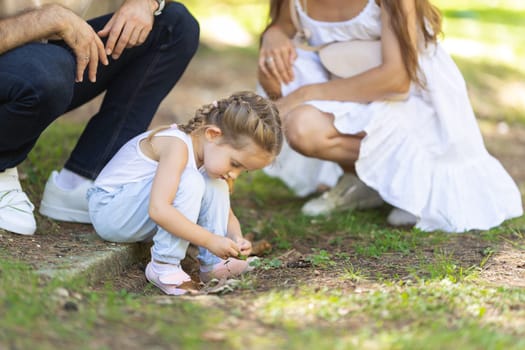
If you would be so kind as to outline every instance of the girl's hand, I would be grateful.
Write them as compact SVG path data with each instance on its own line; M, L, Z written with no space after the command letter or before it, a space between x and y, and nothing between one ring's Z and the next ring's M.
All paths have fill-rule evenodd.
M270 81L273 79L280 83L288 84L294 79L293 72L293 63L297 56L295 48L292 41L280 27L274 25L266 30L262 38L258 64L261 75Z
M249 256L252 252L252 243L244 238L240 238L236 241L240 249L240 254L244 256Z
M238 257L240 250L239 245L229 238L224 237L220 236L214 235L214 237L206 248L221 259L226 259L230 257Z

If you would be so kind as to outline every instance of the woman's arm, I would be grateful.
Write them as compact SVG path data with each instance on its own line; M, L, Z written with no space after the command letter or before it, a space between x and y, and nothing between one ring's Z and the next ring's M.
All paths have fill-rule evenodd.
M285 114L292 109L308 100L329 100L344 101L367 102L386 99L393 95L406 93L410 87L410 79L403 63L401 51L398 40L390 24L390 14L382 7L381 17L382 25L381 41L382 49L382 65L350 78L333 80L323 83L303 86L278 102L280 112ZM416 20L414 0L401 0L399 3L406 18L409 33L414 43L416 39Z
M188 149L185 143L178 138L157 136L153 138L153 144L158 153L158 167L152 185L149 208L149 214L152 220L169 232L178 237L188 241L198 246L204 247L208 249L217 256L224 258L231 256L236 257L240 250L237 244L230 239L216 235L189 220L178 210L173 205L180 182L181 176L186 166L188 159Z

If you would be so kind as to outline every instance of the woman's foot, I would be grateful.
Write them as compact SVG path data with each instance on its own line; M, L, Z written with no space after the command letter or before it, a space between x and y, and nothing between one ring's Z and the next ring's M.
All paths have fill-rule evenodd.
M394 226L398 226L411 227L417 224L418 218L414 215L406 211L399 208L393 208L387 217L387 221L390 225Z
M302 214L309 216L327 215L334 211L344 210L365 209L371 209L382 205L383 201L379 194L374 190L361 181L358 177L352 174L345 173L339 180L336 186L324 193L320 196L309 201L302 207Z
M176 265L160 263L152 260L146 267L145 273L147 280L160 289L165 293L169 295L181 295L186 294L189 290L178 288L183 284L191 281L190 276L184 272L180 266Z
M213 279L226 279L232 277L234 277L253 270L255 268L250 263L258 259L257 257L250 257L245 260L242 260L234 258L229 258L225 260L221 260L220 262L210 266L201 266L200 277L201 281L205 283L209 282Z

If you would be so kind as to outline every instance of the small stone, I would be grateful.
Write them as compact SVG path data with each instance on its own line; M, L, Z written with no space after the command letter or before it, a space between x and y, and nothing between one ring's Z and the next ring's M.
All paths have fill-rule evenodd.
M68 298L69 296L69 291L66 289L62 287L58 287L60 288L55 289L54 293L59 297L64 298Z
M74 312L78 311L78 306L75 302L71 301L68 301L64 304L63 309L69 312Z

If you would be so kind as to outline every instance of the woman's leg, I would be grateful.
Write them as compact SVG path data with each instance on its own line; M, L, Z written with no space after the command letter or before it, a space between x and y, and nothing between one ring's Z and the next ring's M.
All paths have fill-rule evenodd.
M332 114L324 113L309 105L304 105L295 109L285 117L285 134L291 147L306 156L332 161L338 163L346 173L339 180L336 186L319 197L308 201L302 208L302 213L309 216L324 215L337 210L370 209L382 205L383 201L377 192L367 186L355 174L355 169L354 165L359 156L360 144L364 134L354 135L340 134L334 126Z
M346 135L338 132L333 123L333 116L328 113L324 113L312 106L308 105L302 105L289 113L284 119L284 125L285 135L290 146L298 152L306 156L336 162L347 172L355 173L354 164L359 155L360 142L364 135Z

